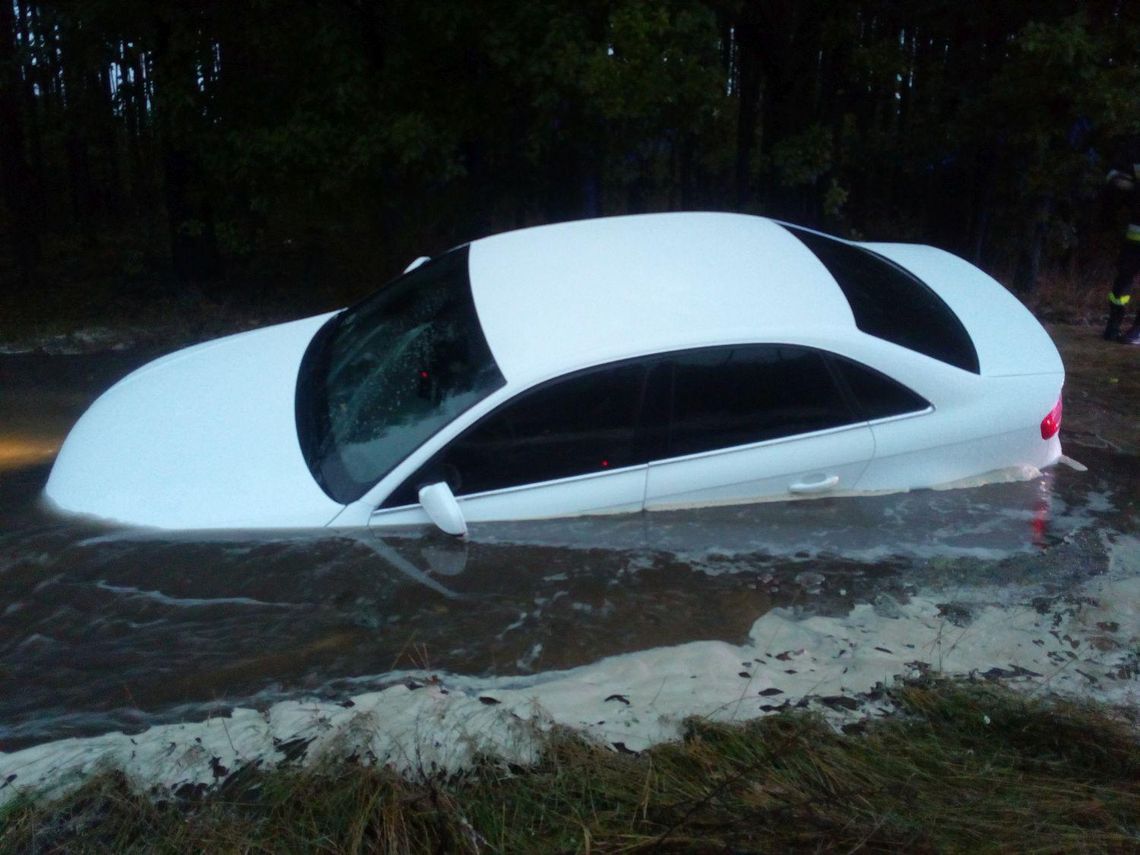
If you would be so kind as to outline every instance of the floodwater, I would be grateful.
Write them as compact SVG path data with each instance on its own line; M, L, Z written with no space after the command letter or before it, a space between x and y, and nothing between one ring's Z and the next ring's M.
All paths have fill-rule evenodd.
M54 739L212 716L238 705L260 707L300 694L331 698L387 685L395 671L418 669L482 676L531 674L592 663L608 655L703 640L743 643L756 619L778 606L806 616L844 615L865 602L886 614L917 594L935 597L949 619L962 621L984 606L1062 596L1107 569L1113 541L1140 532L1140 458L1079 423L1065 450L1089 471L1058 467L1030 482L992 484L972 489L545 522L476 525L465 543L426 530L381 537L373 532L220 533L170 538L57 517L37 504L55 450L84 407L115 379L153 354L123 352L68 356L0 354L0 753Z

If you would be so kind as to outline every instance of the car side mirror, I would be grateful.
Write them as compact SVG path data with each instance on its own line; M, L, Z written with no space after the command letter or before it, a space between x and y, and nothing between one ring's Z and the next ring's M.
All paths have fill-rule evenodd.
M445 481L423 486L418 493L419 502L433 523L445 533L456 536L464 536L467 532L467 525L461 509L451 489Z

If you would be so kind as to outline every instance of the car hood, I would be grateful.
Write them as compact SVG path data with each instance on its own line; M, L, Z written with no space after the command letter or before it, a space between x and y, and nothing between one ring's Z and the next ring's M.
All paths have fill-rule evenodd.
M308 343L330 314L227 337L182 350L141 367L104 393L78 421L63 444L45 489L46 498L60 509L129 524L184 529L324 526L343 508L323 493L309 471L298 442L295 417L295 387L299 366Z

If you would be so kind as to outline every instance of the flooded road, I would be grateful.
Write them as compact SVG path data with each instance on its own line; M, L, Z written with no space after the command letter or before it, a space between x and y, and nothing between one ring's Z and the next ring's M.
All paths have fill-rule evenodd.
M67 736L141 730L157 723L204 719L240 706L259 708L298 694L333 699L390 685L402 672L443 672L489 679L570 669L620 654L706 641L745 644L758 619L776 609L799 620L845 616L865 605L887 620L917 597L931 599L949 623L963 627L988 607L1058 600L1121 562L1118 544L1140 534L1140 458L1135 455L1136 421L1110 389L1070 383L1066 390L1066 452L1088 467L1087 473L1057 466L1035 481L988 485L972 489L547 522L474 525L466 544L424 530L382 539L373 532L250 534L235 532L173 538L108 528L55 516L37 504L52 456L72 422L97 393L150 354L126 352L80 356L0 355L0 753ZM1095 349L1088 336L1065 330L1085 369Z

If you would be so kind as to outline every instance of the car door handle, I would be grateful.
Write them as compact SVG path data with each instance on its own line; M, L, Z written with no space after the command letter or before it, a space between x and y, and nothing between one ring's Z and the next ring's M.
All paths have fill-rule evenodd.
M789 485L790 492L800 494L807 494L823 492L829 490L838 485L840 479L838 475L823 476L821 480L806 482L796 482Z

